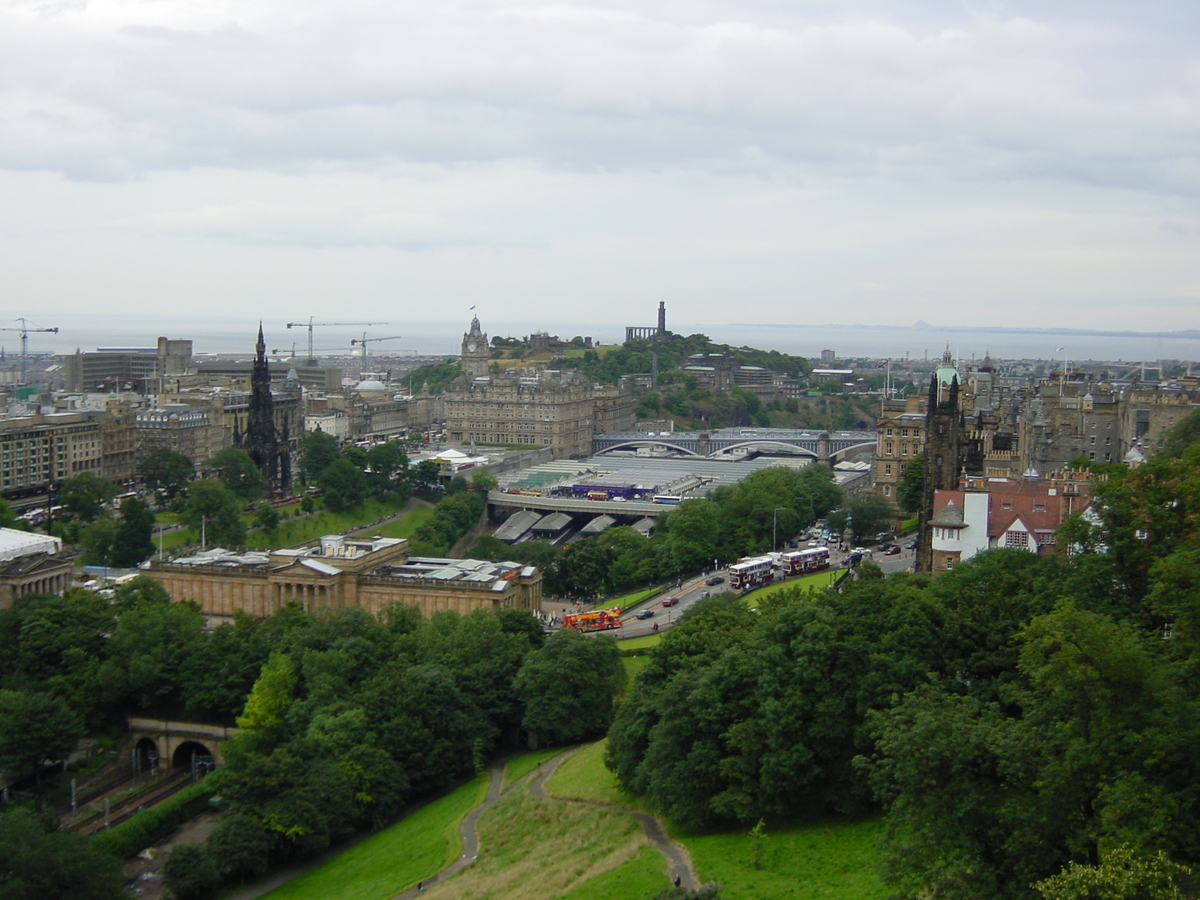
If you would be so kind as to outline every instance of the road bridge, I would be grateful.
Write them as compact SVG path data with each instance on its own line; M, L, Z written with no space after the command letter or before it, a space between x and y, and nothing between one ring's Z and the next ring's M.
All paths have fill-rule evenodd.
M830 464L874 448L878 435L872 431L834 432L764 428L730 428L703 432L644 433L632 432L601 433L593 436L593 453L598 456L618 450L636 450L640 448L661 448L674 451L681 455L714 459L743 456L754 452L772 454L783 453L804 456Z

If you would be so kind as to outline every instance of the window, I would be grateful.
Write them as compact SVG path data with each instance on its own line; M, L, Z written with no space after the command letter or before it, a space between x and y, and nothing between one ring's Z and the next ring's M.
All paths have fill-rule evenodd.
M1001 502L1001 509L1010 511L1013 507L1012 501L1004 498Z
M891 494L891 485L883 485L883 495L888 498Z
M1027 532L1019 531L1011 531L1006 533L1006 546L1013 547L1028 547L1029 543L1029 536Z
M1044 500L1035 500L1033 506L1034 512L1046 512L1046 504Z
M892 475L892 464L884 464L884 475Z

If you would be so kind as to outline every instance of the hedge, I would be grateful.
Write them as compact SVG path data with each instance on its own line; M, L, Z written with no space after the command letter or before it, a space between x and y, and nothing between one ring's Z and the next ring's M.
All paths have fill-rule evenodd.
M92 845L120 860L127 860L166 837L183 824L205 809L213 792L211 787L201 782L185 788L156 806L136 814L126 821L92 836Z

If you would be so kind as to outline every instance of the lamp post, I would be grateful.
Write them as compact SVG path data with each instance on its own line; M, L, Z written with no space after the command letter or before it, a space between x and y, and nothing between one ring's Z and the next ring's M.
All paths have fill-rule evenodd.
M772 552L776 552L776 535L777 515L778 511L792 511L790 507L778 507L773 510L772 546Z

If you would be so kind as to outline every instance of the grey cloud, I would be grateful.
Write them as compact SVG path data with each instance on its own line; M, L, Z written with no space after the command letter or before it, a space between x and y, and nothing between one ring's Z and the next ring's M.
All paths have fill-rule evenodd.
M857 15L826 3L807 19L769 4L711 4L671 17L577 5L528 6L355 5L332 18L326 5L299 3L237 24L234 6L226 24L91 22L87 13L10 19L0 38L0 166L46 169L80 179L136 178L150 172L203 166L284 171L321 163L367 166L406 162L469 163L516 159L567 169L679 166L719 172L746 166L910 178L1046 178L1195 194L1200 183L1190 162L1198 138L1196 52L1163 35L1169 53L1156 52L1153 19L1131 30L1103 5L1094 21L1070 5L996 6L990 13L949 14L932 5L905 19L904 5L879 4Z

